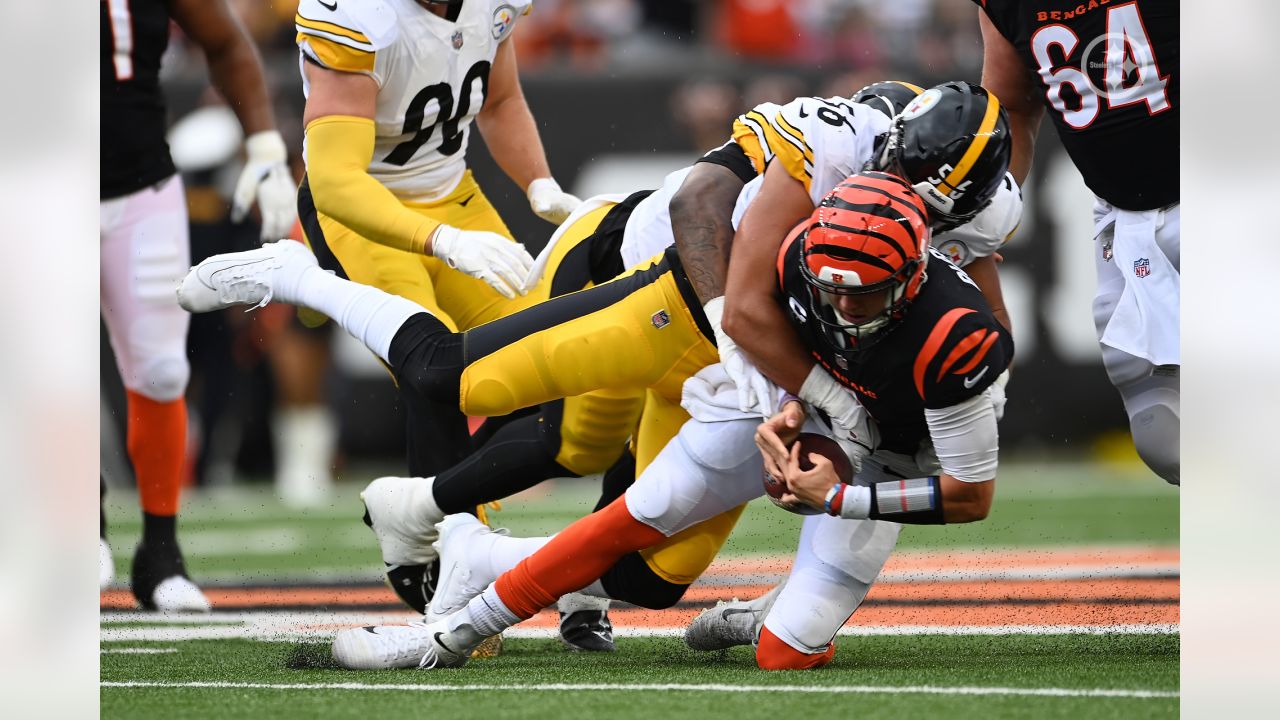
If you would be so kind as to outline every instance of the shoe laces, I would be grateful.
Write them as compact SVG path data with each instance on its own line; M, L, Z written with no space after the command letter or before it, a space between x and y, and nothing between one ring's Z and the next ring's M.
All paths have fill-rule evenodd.
M404 657L416 657L422 654L421 634L408 632L394 632L378 635L388 643L383 647L390 652L390 659L395 660ZM419 630L425 630L428 624L427 622L421 620L409 622L407 627Z

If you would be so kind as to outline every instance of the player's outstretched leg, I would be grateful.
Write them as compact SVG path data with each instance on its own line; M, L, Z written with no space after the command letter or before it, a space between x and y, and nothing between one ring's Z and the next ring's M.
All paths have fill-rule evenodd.
M684 639L687 646L697 651L714 651L736 646L752 645L756 643L765 619L783 587L781 583L766 594L752 600L743 601L735 598L729 601L717 601L716 606L701 612L686 629Z

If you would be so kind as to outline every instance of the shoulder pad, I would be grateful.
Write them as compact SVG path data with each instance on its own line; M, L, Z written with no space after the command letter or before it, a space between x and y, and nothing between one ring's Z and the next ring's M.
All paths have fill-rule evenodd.
M393 7L384 0L300 0L295 18L295 23L300 43L304 35L308 40L315 38L328 41L366 52L374 52L388 46L396 39L398 32L397 16Z
M915 386L926 408L939 408L957 404L982 392L1007 368L1012 357L1012 340L1007 331L989 315L968 307L955 307L939 317L919 349L913 365L913 378Z
M1004 181L1000 186L989 205L968 223L939 234L933 238L932 245L961 267L979 258L990 256L1002 247L1016 232L1019 226L1023 207L1021 191L1010 173L1006 173Z

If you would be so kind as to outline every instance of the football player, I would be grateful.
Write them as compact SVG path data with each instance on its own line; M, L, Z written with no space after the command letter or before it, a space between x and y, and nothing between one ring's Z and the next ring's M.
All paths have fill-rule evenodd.
M442 398L460 396L469 413L488 414L598 387L649 387L645 415L634 444L641 469L687 419L679 404L682 381L718 357L708 341L714 334L673 251L667 251L615 281L469 331L465 338L445 333L421 308L307 269L311 258L284 245L249 254L231 254L207 261L190 274L179 296L186 308L200 312L235 303L257 303L272 298L323 309L395 367L402 384ZM998 104L978 88L953 83L937 91L952 112L912 116L895 125L895 147L929 130L938 118L959 117L968 121L958 123L947 143L958 159L968 153L982 129L981 155L996 161L973 163L978 189L954 205L964 217L973 217L1002 185L1007 138L999 124L983 129L983 117L1000 118ZM815 203L822 183L835 186L833 165L859 166L871 159L927 169L928 154L920 157L893 150L874 155L877 122L887 132L888 118L861 105L838 103L849 122L832 123L798 103L792 110L813 144L809 157L832 159L813 163L803 159L798 144L789 141L799 174L812 179ZM740 510L688 531L618 570L628 580L617 585L622 594L639 588L647 596L624 595L630 602L659 607L674 601L711 561ZM637 231L634 248L653 242L659 249L671 243L668 222L665 241L657 237L666 204L649 205L651 215L640 214L652 197L639 204L626 226ZM429 513L428 497L406 493L401 496L410 507L395 522ZM422 543L420 527L386 528L402 544ZM769 197L769 177L757 180L743 196L744 209L756 196ZM617 357L599 363L599 353L612 348ZM635 582L628 574L648 575L644 582ZM854 411L842 407L837 417Z
M1177 4L1145 0L1120 4L1060 7L1058 3L977 0L984 45L983 84L1007 102L1014 139L1012 169L1019 182L1028 174L1039 124L1047 110L1070 157L1094 195L1094 255L1099 285L1092 305L1106 373L1122 397L1136 450L1151 470L1172 485L1180 483L1180 361L1179 330L1180 283L1179 138L1179 56Z
M297 200L307 242L326 267L344 277L380 288L422 305L453 330L479 325L509 311L508 302L525 292L523 284L533 258L515 241L466 166L465 155L474 120L499 165L527 194L534 213L557 225L580 203L561 190L552 178L535 123L521 91L514 49L507 41L530 2L373 0L369 2L302 0L295 19L306 105L306 175ZM415 475L431 475L461 459L469 446L466 422L454 403L433 403L415 393L402 393L408 412L409 471Z
M763 494L762 469L785 480L792 494L782 499L824 513L806 519L794 568L760 631L756 659L764 669L802 669L826 665L834 655L833 637L864 597L896 541L901 524L965 523L985 519L993 496L998 454L995 380L1012 358L1012 336L994 317L973 281L930 246L926 204L907 182L886 173L868 172L843 182L775 248L772 288L804 350L862 403L875 422L853 459L860 470L851 484L840 483L829 459L813 455L814 468L802 472L798 450L787 451L782 438L804 428L827 431L808 420L799 398L785 397L783 411L761 427L757 416L739 411L735 397L724 403L716 386L729 384L721 366L708 367L685 387L685 405L694 415L620 499L550 538L516 539L499 536L466 515L452 515L441 524L441 552L447 559L436 599L451 593L468 602L434 622L343 631L332 648L338 663L354 668L418 667L428 669L462 666L479 640L530 617L568 591L599 592L598 578L630 553L659 544ZM752 446L753 437L764 452L764 462Z
M723 268L713 265L718 249L707 259L696 257L701 232L710 227L728 228L728 238L712 237L726 248L732 236L732 211L744 183L758 176L768 162L781 155L799 183L817 171L822 188L843 176L843 172L871 157L875 140L883 134L890 108L901 108L923 89L906 83L888 82L866 87L854 97L884 114L857 114L856 131L830 123L830 108L848 106L848 99L799 98L785 106L765 102L735 120L730 141L694 166L672 174L656 194L638 193L610 207L607 212L578 216L553 237L546 252L569 262L548 261L542 284L554 271L549 296L582 287L582 280L565 267L586 262L591 279L602 281L660 251L674 240L701 301L720 296L722 289L707 296L703 283L723 285ZM435 524L447 514L507 496L548 478L605 471L606 488L597 509L616 498L635 477L635 458L628 452L611 468L634 431L644 391L614 388L567 399L502 426L491 440L464 461L430 478L379 478L361 494L368 509L367 521L382 538L393 587L410 606L423 612L432 597L436 557L429 550ZM999 187L989 206L971 222L944 235L948 248L973 246L972 257L987 257L1015 227L1022 203L1012 182ZM561 602L562 638L578 637L596 649L611 649L611 628L601 606L582 607L577 597ZM647 557L636 571L677 587L697 574L703 552L687 563L693 570L675 570L686 563ZM413 526L423 537L422 550L411 553L380 530L384 524ZM812 161L807 167L795 138L787 132L810 136ZM589 248L567 251L561 247L587 236ZM971 229L979 227L988 239L981 241ZM998 283L988 297L999 297ZM948 97L953 101L962 94L955 90ZM535 287L530 296L546 296ZM403 502L411 494L418 500ZM416 509L406 518L407 507Z
M234 190L232 219L242 220L256 199L262 217L262 238L284 236L295 220L293 181L288 169L285 144L275 125L260 61L252 42L223 0L102 0L101 7L101 310L127 397L127 451L135 472L143 515L143 536L133 558L130 585L143 609L166 611L209 611L209 601L188 577L175 533L186 447L187 413L184 394L191 369L185 356L189 316L172 303L171 288L191 263L184 189L166 145L166 109L159 83L160 66L173 21L204 51L213 83L230 103L244 131L247 162ZM109 584L113 568L104 530L100 549L102 585Z

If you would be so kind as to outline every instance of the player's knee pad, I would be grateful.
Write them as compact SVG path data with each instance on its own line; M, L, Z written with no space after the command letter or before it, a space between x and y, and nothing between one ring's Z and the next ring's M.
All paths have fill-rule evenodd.
M130 390L157 402L171 402L183 397L190 375L190 366L186 358L180 355L171 355L151 358L145 361L134 380L136 387L129 387Z
M1156 388L1125 398L1126 409L1129 414L1132 439L1139 455L1149 468L1169 484L1180 485L1180 431L1179 396L1177 392L1166 388Z
M562 417L559 426L559 445L555 459L560 465L581 476L605 472L620 457L634 429L644 402L644 391L609 390L568 398L564 401Z
M746 506L740 506L681 531L660 544L639 552L654 574L674 584L689 584L698 578L712 562L735 525Z
M687 589L689 584L674 583L655 573L640 554L632 552L626 555L616 563L600 578L602 586L611 598L649 609L664 609L672 607L678 603Z
M835 642L829 642L824 647L813 652L803 652L793 647L772 633L766 626L761 632L756 648L756 659L758 667L765 670L789 670L812 669L822 667L830 663L835 656Z

